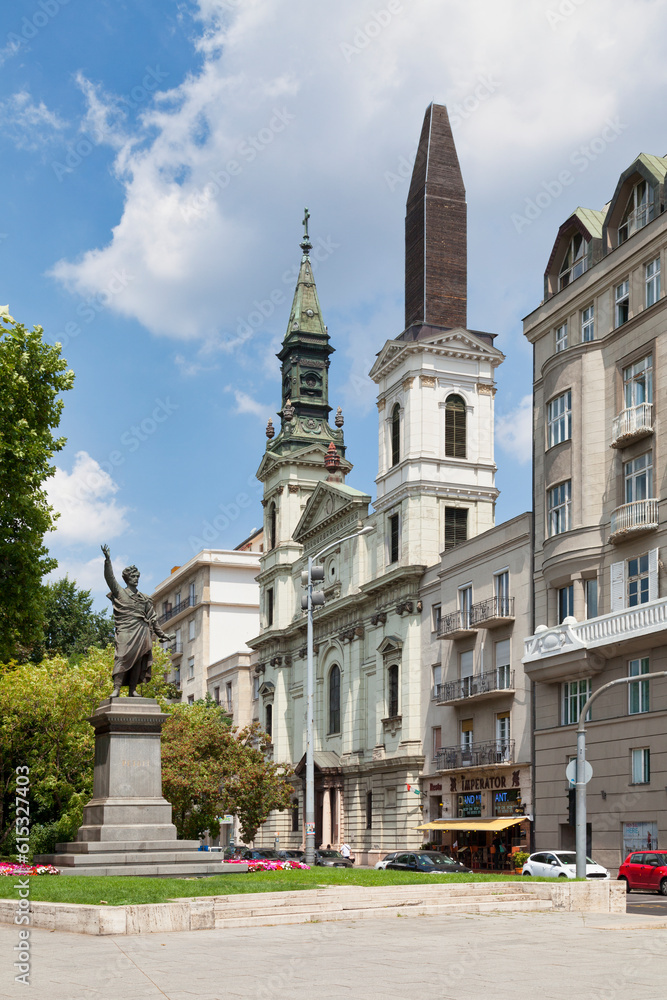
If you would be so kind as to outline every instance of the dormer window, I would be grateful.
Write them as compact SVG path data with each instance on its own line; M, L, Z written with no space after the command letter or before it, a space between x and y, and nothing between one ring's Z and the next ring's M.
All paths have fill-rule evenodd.
M565 287L586 271L588 264L588 257L590 242L584 238L581 234L575 233L570 240L569 245L559 272L559 290Z
M618 229L618 245L622 244L635 232L647 225L655 216L655 190L646 180L642 180L633 187L621 222Z

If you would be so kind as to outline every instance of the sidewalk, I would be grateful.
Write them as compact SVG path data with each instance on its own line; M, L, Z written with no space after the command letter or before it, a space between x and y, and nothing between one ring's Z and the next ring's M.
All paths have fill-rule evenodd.
M18 928L0 926L1 953L0 996L47 1000L284 1000L362 1000L423 1000L424 996L447 1000L516 1000L517 996L547 1000L628 1000L664 1000L664 956L667 951L667 919L627 914L536 913L408 917L327 923L103 938L31 929L32 972L30 990L13 982L13 946L18 942Z

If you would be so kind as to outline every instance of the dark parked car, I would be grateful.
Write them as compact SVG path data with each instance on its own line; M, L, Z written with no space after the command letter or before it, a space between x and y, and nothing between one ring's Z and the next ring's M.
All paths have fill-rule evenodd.
M656 891L667 897L667 853L656 851L641 851L630 854L619 868L618 879L626 883L626 888L628 892L633 889L647 891Z
M305 851L298 849L281 849L278 853L282 860L304 862L305 858Z
M350 868L354 866L353 861L343 856L339 851L333 850L321 850L315 852L315 866L341 867Z
M433 851L422 851L420 852L409 852L400 854L386 865L387 870L412 871L427 874L439 873L446 874L471 873L471 869L441 853Z
M280 856L278 852L272 849L246 849L243 853L244 860L280 860Z

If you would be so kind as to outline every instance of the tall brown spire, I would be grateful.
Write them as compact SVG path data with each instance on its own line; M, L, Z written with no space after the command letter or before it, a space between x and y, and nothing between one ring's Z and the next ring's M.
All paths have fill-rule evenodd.
M416 157L406 206L405 319L406 330L413 325L429 325L444 327L467 326L467 243L465 190L446 107L431 104L426 112ZM414 330L411 339L419 334Z

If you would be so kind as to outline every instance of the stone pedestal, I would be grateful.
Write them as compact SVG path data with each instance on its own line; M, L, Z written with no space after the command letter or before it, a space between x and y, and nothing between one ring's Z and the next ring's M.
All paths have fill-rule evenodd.
M198 850L199 841L178 841L176 828L171 821L171 805L162 795L161 772L161 728L166 716L153 698L108 698L101 703L89 721L95 730L95 756L93 797L84 808L82 823L74 843L56 844L57 854L37 856L35 862L57 866L63 874L161 875L219 874L225 871L247 870L247 866L225 864L210 853Z

